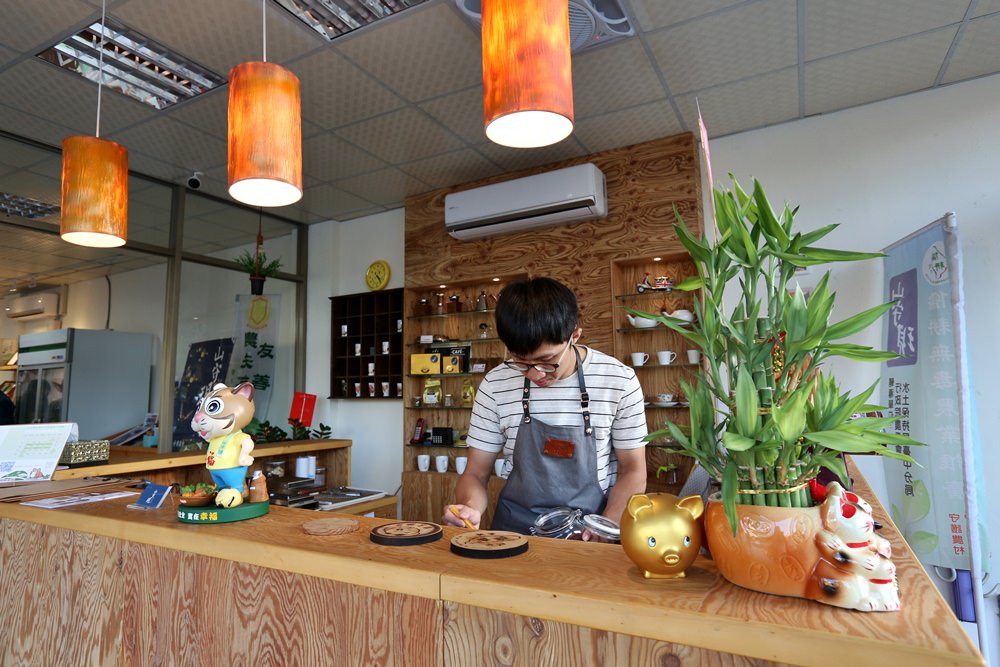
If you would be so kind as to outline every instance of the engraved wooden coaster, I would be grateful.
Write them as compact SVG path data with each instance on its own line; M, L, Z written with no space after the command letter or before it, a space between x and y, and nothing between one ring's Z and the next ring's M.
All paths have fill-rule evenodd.
M302 525L303 531L310 535L323 536L347 534L358 530L358 522L353 519L335 517L314 520L306 522Z
M479 530L466 532L455 536L451 541L451 552L464 557L484 559L502 558L515 556L527 552L529 544L526 536L514 532L504 531Z
M417 545L432 542L440 539L443 533L442 527L435 523L415 521L403 521L380 525L372 529L370 533L371 542L388 546L406 546Z

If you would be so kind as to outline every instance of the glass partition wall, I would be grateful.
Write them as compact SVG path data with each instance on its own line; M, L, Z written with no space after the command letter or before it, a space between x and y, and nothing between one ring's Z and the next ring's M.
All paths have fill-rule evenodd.
M189 428L192 400L205 386L192 390L191 385L206 378L231 383L246 379L259 386L258 419L286 427L293 391L301 390L304 380L305 229L303 224L133 172L129 178L129 235L126 247L109 249L84 248L63 242L58 235L61 156L56 148L0 132L0 205L0 270L0 298L8 309L17 298L49 290L60 294L57 316L45 319L0 317L0 343L14 343L19 335L58 328L109 329L153 334L155 342L149 410L160 415L160 452L199 445ZM259 231L267 258L281 260L279 274L267 278L260 299L252 299L250 277L234 260L244 253L255 254ZM229 355L223 368L213 347L210 368L188 372L188 359L208 350L212 341L220 342ZM0 380L16 380L16 367L0 368Z

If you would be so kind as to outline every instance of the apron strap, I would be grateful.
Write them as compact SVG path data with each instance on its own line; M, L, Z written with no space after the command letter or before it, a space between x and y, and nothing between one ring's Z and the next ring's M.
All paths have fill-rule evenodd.
M581 357L577 347L573 344L573 350L576 357L578 381L581 393L581 410L583 418L585 433L588 436L593 434L593 428L591 422L591 416L589 410L589 402L590 398L585 383ZM530 381L526 375L524 381L522 399L523 423L531 423L531 418L529 410L530 388Z

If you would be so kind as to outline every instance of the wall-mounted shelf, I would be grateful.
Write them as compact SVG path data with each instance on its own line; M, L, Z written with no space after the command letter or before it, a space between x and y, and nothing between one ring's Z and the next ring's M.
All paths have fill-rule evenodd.
M403 289L396 289L331 297L331 377L329 398L342 399L359 399L398 400L402 398L403 382Z

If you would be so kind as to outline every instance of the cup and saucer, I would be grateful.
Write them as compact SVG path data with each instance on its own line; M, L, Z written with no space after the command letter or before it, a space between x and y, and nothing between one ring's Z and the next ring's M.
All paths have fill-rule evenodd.
M674 399L674 395L667 393L661 393L654 396L650 403L654 407L675 407L679 404Z

